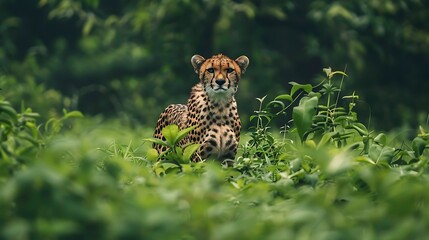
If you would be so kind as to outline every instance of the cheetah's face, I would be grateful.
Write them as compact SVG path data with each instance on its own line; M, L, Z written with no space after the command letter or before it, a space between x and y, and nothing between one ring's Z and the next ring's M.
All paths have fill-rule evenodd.
M219 54L207 60L199 55L194 55L191 60L192 65L194 66L195 72L199 74L200 80L206 92L211 100L217 102L221 101L226 102L230 100L237 90L238 84L242 73L244 73L249 63L249 59L245 56L241 56L235 60L232 60L226 56Z

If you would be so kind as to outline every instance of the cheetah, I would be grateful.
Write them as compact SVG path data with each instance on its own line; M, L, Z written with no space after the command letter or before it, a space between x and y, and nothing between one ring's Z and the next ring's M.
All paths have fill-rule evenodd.
M181 130L192 126L196 126L179 144L182 146L192 143L196 143L201 144L192 157L192 161L196 162L205 159L215 159L231 165L235 157L240 137L241 124L237 109L237 105L234 96L237 91L240 77L245 72L250 60L245 56L241 56L234 60L222 54L219 54L207 59L199 55L192 56L191 63L195 72L199 77L199 81L191 90L190 96L186 105L182 104L173 104L168 106L160 115L155 129L154 138L165 140L161 132L164 127L171 124L177 124ZM160 153L166 151L166 147L154 143L154 148Z

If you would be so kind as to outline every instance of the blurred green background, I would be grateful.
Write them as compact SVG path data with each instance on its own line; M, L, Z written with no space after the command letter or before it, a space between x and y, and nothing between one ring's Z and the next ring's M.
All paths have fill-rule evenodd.
M163 0L157 1L141 0L137 1L63 0L1 0L0 5L0 81L1 95L18 107L22 105L32 108L46 118L60 114L62 108L81 110L84 114L120 118L131 123L154 126L159 113L170 103L186 102L190 88L198 81L190 63L191 56L197 53L207 57L217 53L223 53L233 58L246 54L250 59L250 65L240 84L237 98L242 120L246 125L248 117L257 106L255 98L267 95L272 98L290 88L287 82L316 83L323 74L322 68L330 66L335 70L345 70L350 77L344 81L343 89L346 95L356 91L361 97L358 105L362 120L379 129L390 129L402 126L415 126L426 120L429 108L429 1L418 0L398 1L382 0L316 1L244 0Z

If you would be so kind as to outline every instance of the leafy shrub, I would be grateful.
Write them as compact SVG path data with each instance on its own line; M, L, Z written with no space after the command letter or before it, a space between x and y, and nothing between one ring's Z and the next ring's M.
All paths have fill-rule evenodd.
M27 163L33 161L36 154L43 146L50 137L59 133L65 121L70 118L75 117L82 117L81 113L77 111L68 112L64 109L64 116L60 118L52 118L45 124L44 133L40 134L40 126L37 125L36 120L40 114L32 112L31 108L26 108L22 107L22 112L18 113L9 102L0 98L0 153L2 160L0 163L0 182L6 179L17 171L25 167Z
M36 125L35 120L39 115L31 111L31 109L27 109L21 113L17 113L10 103L0 98L0 153L1 157L0 166L0 182L5 181L10 176L23 167L27 162L32 161L36 151L41 146L40 136Z
M31 105L34 111L40 114L38 117L40 121L46 121L51 118L60 117L61 113L60 109L65 108L74 108L75 104L72 99L64 96L57 90L46 86L46 84L39 82L36 76L43 78L46 71L46 69L40 67L35 56L29 55L21 62L15 62L9 66L11 68L6 70L0 69L0 83L1 95L10 102L12 107L17 108L22 105Z
M158 155L157 149L150 149L147 154L147 158L151 161L156 163L152 166L154 170L157 175L165 174L169 171L174 170L184 171L182 170L188 171L197 164L191 162L192 156L198 148L199 148L200 144L188 144L182 147L178 144L188 133L192 131L195 127L189 127L185 129L179 130L179 127L174 124L165 127L162 131L162 135L164 136L166 140L162 140L154 138L150 138L146 139L147 141L167 147L166 151ZM158 162L156 161L161 160Z

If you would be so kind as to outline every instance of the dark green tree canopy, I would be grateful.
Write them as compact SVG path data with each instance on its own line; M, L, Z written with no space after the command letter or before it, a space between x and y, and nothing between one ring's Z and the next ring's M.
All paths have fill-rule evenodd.
M238 100L243 118L250 115L253 107L250 103L267 93L274 96L289 88L287 82L294 81L303 83L318 81L314 77L320 74L323 67L331 66L335 69L345 69L351 77L345 81L345 91L357 90L362 97L358 107L372 114L372 122L381 127L390 128L399 124L414 123L428 112L429 67L429 2L420 0L408 1L272 1L252 0L244 1L222 0L211 1L197 0L193 1L185 0L150 1L48 0L33 1L23 4L18 1L5 0L0 3L0 61L4 94L10 96L15 104L38 101L43 109L76 108L86 113L111 115L124 114L143 123L153 124L160 110L170 103L186 101L190 87L197 81L189 62L192 55L197 53L207 57L220 52L232 57L247 54L252 63L240 86ZM32 88L15 87L22 83ZM42 94L48 88L50 94ZM8 91L13 86L18 90Z

